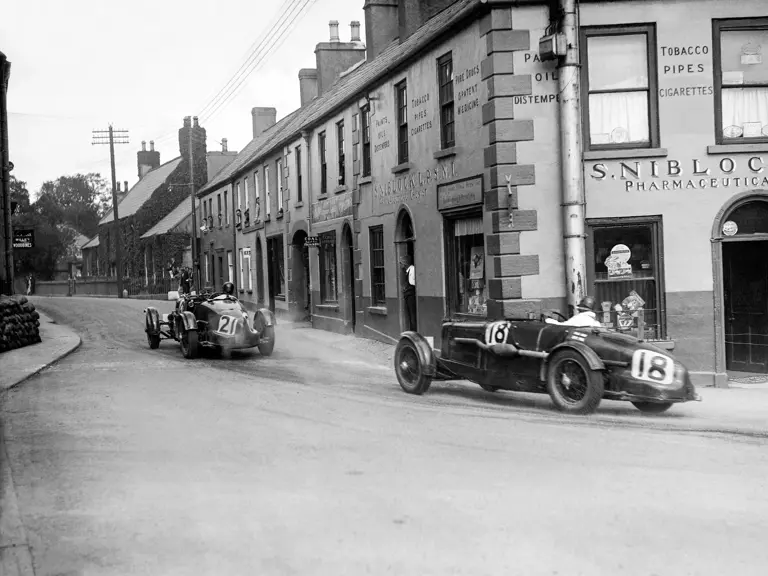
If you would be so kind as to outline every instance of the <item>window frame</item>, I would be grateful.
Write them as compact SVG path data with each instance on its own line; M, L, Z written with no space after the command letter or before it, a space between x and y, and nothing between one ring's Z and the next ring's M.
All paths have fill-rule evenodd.
M319 258L320 286L320 299L322 304L337 304L339 299L338 272L338 244L336 231L332 230L318 234L320 251ZM324 238L333 238L333 266L332 271L328 266L327 258L330 251L325 247L329 245L323 241ZM326 277L330 271L333 277L333 288L334 292L331 296L327 292L328 289Z
M398 164L403 164L409 162L408 120L408 113L407 78L395 84L395 98L396 110L395 108L397 127L397 152Z
M383 225L369 226L369 255L371 275L371 292L370 294L372 306L382 306L386 307L386 252L384 244L384 234ZM381 266L375 266L374 252L380 252L382 262ZM374 247L374 235L380 239L380 247ZM381 297L377 299L377 286L380 286ZM377 281L377 271L380 273L381 281Z
M346 172L345 157L345 136L344 132L345 124L343 119L336 123L337 143L337 153L338 175L337 182L338 186L344 186L346 181L345 176Z
M282 157L275 160L276 171L276 191L278 207L277 214L282 216L284 200L284 189L283 184L284 178L283 161Z
M243 212L249 209L250 205L249 196L249 179L247 176L243 178L243 188L244 208Z
M240 290L243 291L244 279L244 261L243 248L238 248L239 268L240 273L239 278L240 282L238 285Z
M296 181L297 185L297 192L296 203L302 203L303 199L303 184L302 171L301 160L302 162L301 153L301 145L297 145L295 148Z
M222 201L221 194L220 192L217 196L218 217L218 221L219 227L221 227L222 221Z
M225 225L229 225L230 221L229 217L228 202L228 190L225 189L223 194L224 196L223 204L224 206L224 221Z
M582 111L582 122L584 129L584 151L591 151L651 149L660 148L660 133L659 112L657 39L655 23L640 23L615 26L611 25L585 26L580 30L580 54L582 66L581 89ZM595 36L622 36L634 34L645 34L647 39L646 46L646 53L648 80L648 117L649 139L648 143L634 142L619 144L592 144L591 139L589 115L589 93L599 94L638 91L634 89L620 90L606 90L590 91L589 78L588 38Z
M370 129L370 105L366 104L360 111L361 117L361 134L362 156L362 177L367 177L371 175L371 152Z
M587 284L590 288L590 293L595 294L596 284L594 262L595 257L594 232L596 228L607 228L648 226L651 230L651 238L653 255L654 277L656 284L656 296L658 304L658 315L659 333L656 339L665 340L668 335L665 278L665 267L663 221L663 215L647 215L642 216L589 218L585 220L586 244ZM618 279L616 280L603 280L600 282L619 282L627 279ZM597 309L595 311L599 319L601 315L601 310ZM595 306L600 306L598 301Z
M441 149L445 149L455 147L456 143L455 118L455 96L453 78L453 69L452 50L437 59L437 79L438 89ZM441 83L441 72L446 65L450 65L450 77L448 82L444 84ZM444 87L450 87L450 100L444 100ZM446 133L446 127L449 123L451 125L451 140L448 139ZM446 122L445 114L449 109L451 112L451 118L450 123Z
M318 134L318 148L320 160L320 194L323 195L327 194L327 143L326 132L324 130Z
M459 270L456 264L457 254L455 243L455 227L457 221L474 218L482 218L483 212L481 207L459 210L442 213L442 224L445 261L445 291L446 305L449 317L475 319L486 318L488 314L485 315L460 311L457 288L459 287ZM489 279L487 238L484 234L483 241L485 257L484 267L485 283L484 290L488 287Z
M768 144L768 136L746 138L742 136L737 138L727 138L723 136L722 119L722 89L721 36L722 31L761 30L768 30L768 17L757 18L738 18L712 19L712 35L713 81L715 117L715 141L716 145L749 144ZM768 85L759 85L743 84L738 87L756 87L768 89Z
M265 219L271 219L271 196L269 184L269 166L264 164L263 170L265 197Z

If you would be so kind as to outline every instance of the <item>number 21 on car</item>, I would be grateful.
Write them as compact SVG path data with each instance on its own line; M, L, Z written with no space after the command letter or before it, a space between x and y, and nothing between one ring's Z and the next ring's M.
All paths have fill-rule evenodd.
M226 315L221 315L219 322L217 332L227 335L233 335L235 331L237 323L235 317L230 316Z

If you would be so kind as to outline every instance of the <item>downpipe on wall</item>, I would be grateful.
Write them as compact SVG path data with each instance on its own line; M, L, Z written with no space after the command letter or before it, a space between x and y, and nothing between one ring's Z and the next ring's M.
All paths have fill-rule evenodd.
M560 32L565 35L566 47L566 54L558 60L558 85L560 97L559 112L560 118L561 172L562 205L567 304L570 316L574 311L575 306L586 294L586 245L585 222L585 196L583 174L582 134L580 93L581 67L579 53L579 22L577 0L559 0Z

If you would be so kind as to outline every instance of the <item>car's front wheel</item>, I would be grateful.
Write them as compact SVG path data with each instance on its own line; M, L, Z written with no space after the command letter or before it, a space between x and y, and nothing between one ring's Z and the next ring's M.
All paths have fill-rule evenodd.
M428 390L433 379L425 373L424 367L415 344L410 340L403 338L399 342L396 348L394 356L395 371L399 384L404 391L411 394L422 395Z
M554 404L560 411L578 414L590 414L596 410L602 398L604 391L603 375L600 371L591 369L586 360L578 351L566 349L555 353L549 362L547 385L547 390Z
M147 335L147 339L150 349L155 349L159 348L160 342L160 334L153 332L151 328L150 322L148 316L145 323L145 330Z
M659 414L664 412L671 408L674 403L668 402L659 402L633 401L632 403L636 408L645 413L655 414Z
M263 336L264 342L259 343L258 348L261 355L265 356L269 356L273 353L275 342L275 331L274 326L268 326L264 328Z
M198 341L198 333L194 330L185 330L181 337L181 347L184 358L193 359L197 357L199 352Z

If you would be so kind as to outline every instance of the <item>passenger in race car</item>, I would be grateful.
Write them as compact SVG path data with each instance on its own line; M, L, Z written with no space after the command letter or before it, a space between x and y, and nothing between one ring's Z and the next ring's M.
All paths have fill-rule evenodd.
M561 322L551 319L546 319L546 323L584 327L602 327L601 323L597 319L594 310L595 300L592 296L587 296L580 301L576 307L577 313L569 319Z

